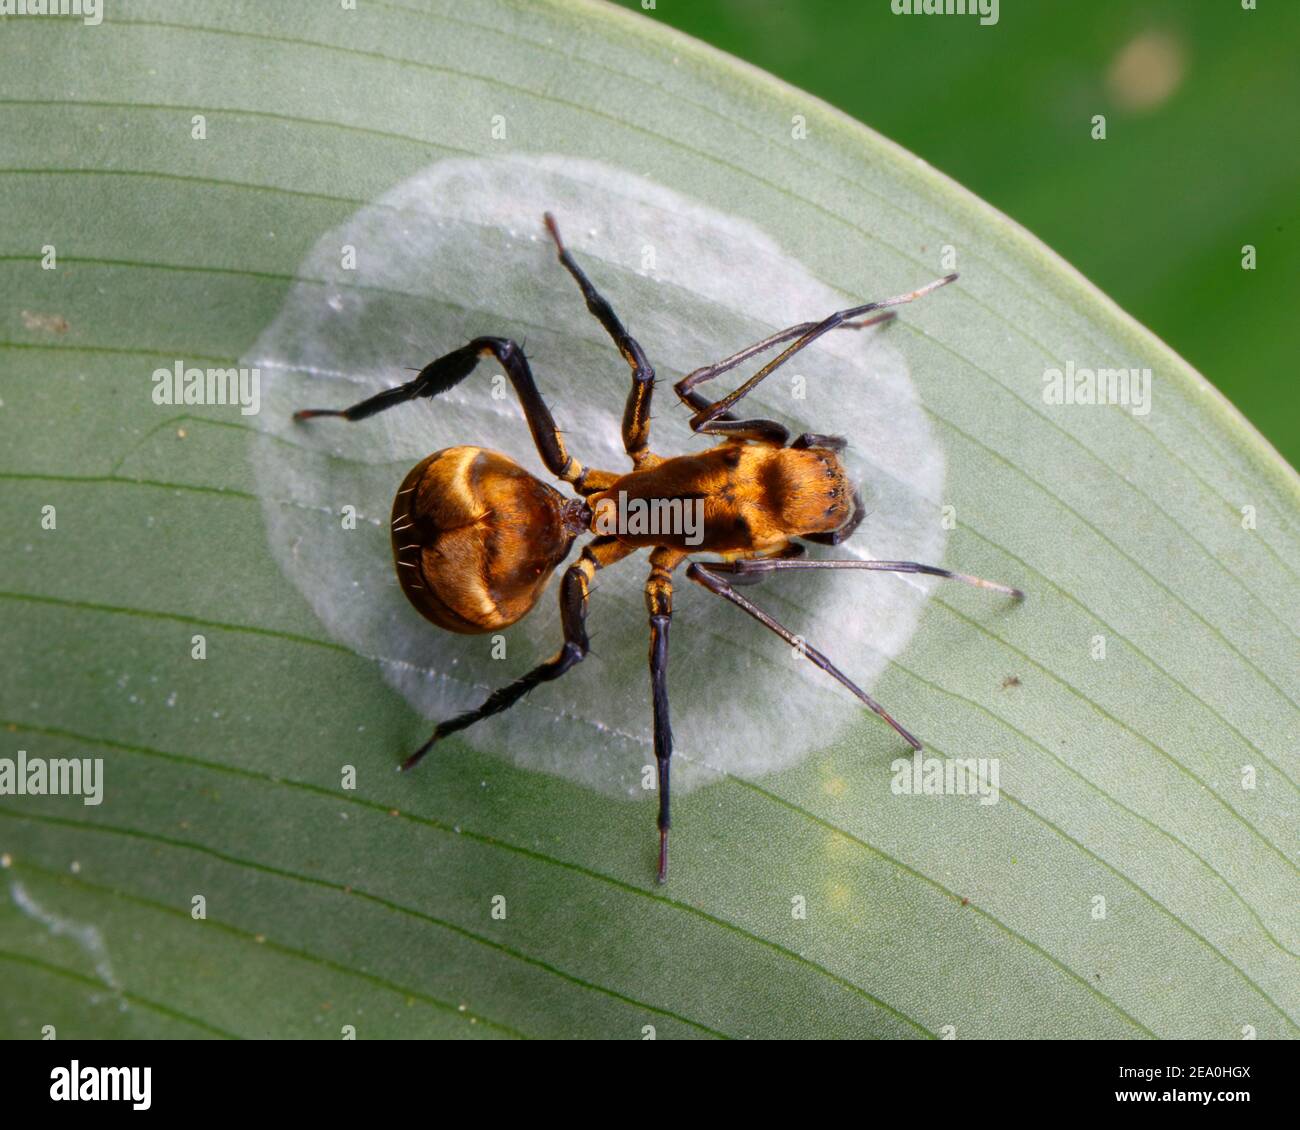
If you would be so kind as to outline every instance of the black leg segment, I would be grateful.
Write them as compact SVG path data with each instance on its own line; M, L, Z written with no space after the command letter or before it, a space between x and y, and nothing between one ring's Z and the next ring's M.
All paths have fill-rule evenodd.
M843 570L858 570L930 575L996 591L1010 596L1019 601L1025 598L1023 590L967 574L951 571L937 566L907 561L871 560L801 560L779 559L746 559L727 562L710 562L707 569L715 573L730 575L737 579L745 578L752 579L762 574L779 571L820 569Z
M677 382L674 388L680 399L697 410L709 408L713 402L694 390L695 386L729 371L749 359L781 343L798 337L814 329L819 323L810 321L791 326L745 348L723 360L695 370ZM863 329L892 320L896 316L891 310L861 321L847 321L840 324L839 329Z
M707 432L709 423L728 411L764 379L798 352L829 331L843 326L866 314L911 302L956 279L958 275L952 274L913 291L838 311L817 323L805 323L783 330L723 361L690 374L675 386L680 395L702 381L726 371L747 358L780 342L795 339L790 345L737 388L705 409L698 409L690 422L696 432Z
M817 433L803 433L790 444L791 448L802 449L814 447L830 450L838 453L846 449L847 441L846 437Z
M560 261L579 286L589 310L605 329L631 370L632 384L624 413L622 430L625 449L635 462L648 448L650 424L650 407L655 378L654 370L639 343L627 331L608 302L595 288L585 273L565 247L552 214L548 212L543 215L546 226L556 246Z
M550 473L581 490L586 469L567 452L562 436L535 382L526 357L518 344L508 339L484 336L476 338L465 345L431 362L412 381L381 392L346 409L304 409L293 414L298 421L324 416L342 417L351 421L361 420L396 405L420 398L433 398L458 384L474 370L480 358L491 356L496 359L515 388L540 457Z
M687 570L688 577L741 609L797 649L819 668L833 677L889 725L915 750L922 749L921 743L892 717L880 704L848 678L822 653L792 633L773 618L733 589L715 569L717 563L711 563L707 568L699 563L693 563ZM773 565L788 564L796 567L801 562L772 562Z
M406 759L400 767L404 771L414 767L438 741L487 717L507 710L538 685L560 677L587 656L589 645L585 624L590 583L597 569L632 552L612 537L600 537L586 544L578 561L567 569L561 581L560 606L564 641L560 650L552 657L512 683L493 692L479 708L466 712L438 725L427 742Z
M671 822L670 803L670 768L673 744L670 720L667 684L668 647L673 595L672 572L685 556L678 550L658 548L651 555L651 571L645 586L645 600L649 616L650 634L649 663L650 667L653 717L654 751L656 759L659 801L658 821L659 847L657 878L660 883L666 881L668 862L668 841Z

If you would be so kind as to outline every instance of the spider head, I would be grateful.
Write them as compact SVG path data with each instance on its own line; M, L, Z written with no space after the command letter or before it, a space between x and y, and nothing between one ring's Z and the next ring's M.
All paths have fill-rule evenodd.
M397 575L408 600L430 621L450 631L467 634L493 632L516 622L534 606L554 569L565 559L573 543L580 516L573 513L575 504L501 453L463 445L430 454L407 474L393 504L392 539Z
M838 454L830 448L811 447L778 449L763 464L761 479L767 505L783 529L795 535L831 533L845 527L853 518L854 490Z

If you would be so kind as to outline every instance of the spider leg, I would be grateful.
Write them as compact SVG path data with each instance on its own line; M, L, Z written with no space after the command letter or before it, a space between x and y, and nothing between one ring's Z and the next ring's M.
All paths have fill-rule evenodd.
M837 453L846 449L847 441L846 437L816 433L803 433L793 441L790 446L796 449L804 449L814 447L830 450Z
M672 611L672 572L686 555L679 550L662 547L653 551L650 558L651 570L645 586L645 598L650 624L650 664L655 758L657 763L659 803L658 822L659 835L658 882L666 881L668 861L668 840L670 825L670 761L672 753L672 741L667 684L668 640Z
M509 709L537 685L560 677L585 658L590 648L585 627L590 583L597 570L630 554L634 549L619 543L615 537L596 537L585 545L578 560L565 571L560 588L560 607L564 641L559 651L552 657L513 682L493 692L479 708L466 712L438 725L429 739L402 763L401 770L412 769L438 741L485 718Z
M815 328L819 323L809 321L786 328L718 362L696 369L675 384L674 390L684 403L698 411L710 409L713 402L703 394L695 390L695 386L729 371L754 356L776 345L800 336ZM860 330L890 321L896 316L891 310L860 321L845 321L836 328ZM729 418L725 413L720 419Z
M697 430L701 433L734 439L752 440L780 447L786 446L790 434L788 428L774 420L760 418L745 420L736 420L728 413L725 418L713 420Z
M913 291L838 311L819 322L789 328L722 362L690 374L675 386L681 397L700 382L720 373L767 347L794 338L790 345L734 390L706 407L692 404L697 409L691 420L692 431L708 434L713 431L711 424L725 414L764 379L798 352L824 334L868 313L911 302L956 279L957 275L951 274Z
M718 563L709 563L708 568L697 562L688 566L687 577L734 604L798 650L818 667L832 676L889 725L915 750L922 749L921 743L895 720L880 704L843 674L825 655L792 633L773 618L737 592L719 575L711 570L718 567ZM728 563L733 566L741 562Z
M597 290L564 245L553 214L545 212L544 221L557 249L559 260L574 279L582 292L588 309L604 328L631 370L632 384L626 404L622 425L622 436L625 450L638 467L648 454L651 400L656 375L641 346L627 331L608 302Z
M752 585L760 583L764 578L761 572L756 571L751 574L743 571L733 570L727 567L729 563L715 562L707 566L714 571L727 571L732 585ZM796 541L791 541L773 553L767 554L762 559L786 560L802 558L807 551L806 546Z
M547 469L558 478L570 484L580 493L587 494L606 485L616 477L609 473L586 468L567 452L562 436L535 382L526 357L519 345L509 339L485 336L473 339L465 345L429 363L411 381L382 391L346 409L305 409L295 412L293 418L298 421L324 416L342 417L350 421L360 420L399 404L420 398L433 398L460 383L473 371L481 358L491 356L499 363L514 387L519 398L538 453Z
M951 571L937 566L907 561L867 560L800 560L778 559L747 559L729 562L709 564L709 570L734 576L738 579L774 571L820 569L852 569L930 575L1004 593L1019 601L1025 598L1023 590L970 575Z

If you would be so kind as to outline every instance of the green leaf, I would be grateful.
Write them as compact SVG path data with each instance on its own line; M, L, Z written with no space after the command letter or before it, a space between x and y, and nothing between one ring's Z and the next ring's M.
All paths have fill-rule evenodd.
M191 9L122 0L97 28L47 16L6 20L2 42L3 373L1 377L5 759L103 758L103 804L57 795L0 798L0 957L7 972L0 1035L86 1036L458 1036L881 1036L1294 1037L1297 1011L1297 477L1199 375L1020 229L917 160L820 103L654 24L607 6L387 3L295 8L237 3ZM951 247L962 278L868 335L842 334L800 354L805 400L781 371L756 402L788 423L848 434L872 503L856 552L937 539L946 566L1025 587L1025 604L959 586L919 589L882 575L770 579L748 593L838 660L941 758L997 758L999 799L895 793L899 738L740 614L679 578L670 685L683 770L699 787L675 798L671 881L653 884L653 797L639 788L649 714L641 558L603 573L591 600L595 654L561 683L538 689L510 722L444 743L410 776L391 772L447 704L516 676L557 641L553 591L508 638L505 660L423 623L396 596L382 522L404 467L447 441L528 452L513 401L490 401L491 365L445 400L359 423L286 421L306 391L340 407L479 332L522 337L574 453L595 463L610 455L628 372L529 222L539 190L569 185L556 208L575 252L659 366L655 445L670 455L690 443L668 383L839 296L852 303L905 291L942 273ZM265 362L262 411L153 403L153 372L177 364L206 367ZM1064 367L1152 370L1150 409L1048 402L1044 372ZM361 232L355 280L326 254L340 233ZM484 193L440 191L391 206L453 168Z

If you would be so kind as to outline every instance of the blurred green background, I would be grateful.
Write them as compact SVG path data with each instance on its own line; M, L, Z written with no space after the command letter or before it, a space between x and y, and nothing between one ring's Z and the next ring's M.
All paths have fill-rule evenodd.
M621 0L624 6L668 23L822 98L922 157L1035 233L1214 382L1294 466L1300 463L1300 414L1295 409L1295 366L1300 338L1294 269L1300 244L1300 0L1258 0L1258 11L1244 10L1237 0L1002 0L997 25L981 26L975 16L894 15L889 0L655 0L654 11L643 11L642 0ZM1106 115L1107 139L1091 139L1092 115ZM1241 247L1257 248L1257 269L1243 271Z

